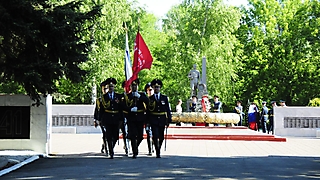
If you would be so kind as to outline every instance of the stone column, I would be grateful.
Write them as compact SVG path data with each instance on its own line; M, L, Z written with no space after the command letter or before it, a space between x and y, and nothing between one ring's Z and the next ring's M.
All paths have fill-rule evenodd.
M201 76L202 78L200 83L198 84L203 83L201 84L206 84L206 58L205 55L202 59L202 71Z

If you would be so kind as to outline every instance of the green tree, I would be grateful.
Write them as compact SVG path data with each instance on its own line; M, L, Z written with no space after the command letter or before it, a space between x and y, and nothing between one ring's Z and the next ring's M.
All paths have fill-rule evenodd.
M0 1L0 8L1 19L0 24L0 47L0 61L1 83L4 84L13 82L22 86L29 96L38 103L41 98L40 94L51 94L56 91L56 81L63 77L73 82L80 82L85 74L84 70L80 69L79 65L87 60L88 53L92 40L84 38L83 34L86 33L91 26L90 22L94 22L96 17L100 14L100 6L96 5L84 12L80 12L81 2L72 2L62 5L56 5L43 0L26 0L24 1L12 0L10 1Z
M81 10L85 11L90 8L97 5L101 7L101 15L94 21L92 26L83 34L84 38L92 39L91 50L88 54L88 61L82 63L80 68L88 72L84 77L82 82L76 83L71 83L66 78L58 82L58 92L62 95L66 95L67 99L56 100L55 103L92 103L91 99L94 87L104 80L109 77L114 77L119 81L120 87L118 90L120 90L122 80L124 80L124 70L123 72L124 62L124 29L122 25L124 21L130 21L131 6L124 0L85 0ZM70 0L62 1L58 0L54 0L54 3L64 3L72 1ZM97 87L98 96L100 96L101 90Z
M169 87L176 87L174 91L170 92L173 97L177 97L177 93L185 99L190 98L189 87L189 81L187 75L193 64L197 64L200 68L203 55L207 58L207 87L210 95L216 94L220 96L222 101L227 104L233 103L235 99L233 93L235 90L234 82L237 78L236 71L237 71L238 55L240 52L236 45L239 43L234 33L238 27L241 15L239 10L233 7L224 5L221 1L195 0L193 1L186 1L170 10L164 22L164 30L170 37L168 42L172 45L166 48L174 53L168 52L170 60L166 62L171 68L167 70L165 75L173 80Z
M275 100L284 99L290 105L304 105L308 104L309 100L320 94L314 90L319 81L318 70L318 62L317 43L310 43L315 42L313 37L317 37L318 24L316 22L319 17L316 10L319 8L318 2L312 1L308 1L302 2L298 0L288 0L284 1L268 0L260 0L258 1L249 1L250 9L243 9L244 15L239 29L237 35L243 46L243 55L241 59L243 67L238 74L241 79L237 85L242 87L243 91L237 92L237 95L245 99L262 101L263 100Z

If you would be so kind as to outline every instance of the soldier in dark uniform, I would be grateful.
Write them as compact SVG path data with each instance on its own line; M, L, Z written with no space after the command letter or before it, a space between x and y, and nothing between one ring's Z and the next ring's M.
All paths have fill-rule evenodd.
M273 127L274 121L274 107L278 106L276 105L276 101L272 101L271 103L272 107L269 111L268 113L269 117L269 123L268 130L268 134L269 134L271 130L273 135L274 133Z
M148 155L152 155L153 151L154 152L153 148L152 133L151 125L150 125L148 120L147 119L145 126L145 128L147 136L147 141L148 151ZM151 86L151 83L147 83L144 88L145 92L148 97L148 98L154 94L154 91Z
M154 90L154 95L150 96L149 99L150 101L148 106L149 114L149 120L151 125L153 136L153 141L155 146L156 152L156 157L160 159L160 153L162 144L164 140L164 136L165 126L167 126L168 127L170 122L172 121L171 116L170 105L169 107L168 97L162 94L160 94L160 90L163 84L162 84L161 80L155 79L151 82L151 85Z
M268 108L266 106L266 101L263 101L262 104L263 108L262 106L262 109L260 117L260 124L262 127L263 134L264 132L265 134L267 129L266 125L268 118Z
M96 100L96 104L94 112L94 127L100 126L101 130L103 136L102 137L103 142L101 150L101 154L102 152L103 154L105 149L106 155L108 155L108 153L106 141L106 132L99 117L99 113L101 102L101 97L97 99ZM100 85L102 92L102 94L104 94L106 93L105 89L106 83L106 81L103 81Z
M114 153L113 149L115 145L119 138L119 122L123 120L123 118L122 109L120 101L122 97L122 95L114 92L114 88L117 83L117 81L113 78L108 78L106 81L108 89L108 93L107 91L103 96L101 101L100 112L99 114L101 119L102 123L106 130L106 137L109 151L110 159L113 159Z
M124 95L124 113L126 114L128 126L129 135L129 139L131 140L132 151L134 160L137 157L138 153L138 148L143 139L144 124L145 124L147 118L146 115L147 105L149 101L146 95L142 92L138 92L139 80L140 79L136 79L130 84L131 92L129 93Z

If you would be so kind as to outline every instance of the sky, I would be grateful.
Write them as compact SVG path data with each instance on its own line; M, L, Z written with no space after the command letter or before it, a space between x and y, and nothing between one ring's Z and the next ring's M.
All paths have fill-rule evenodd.
M178 4L182 2L182 0L139 0L137 1L141 4L139 5L146 7L146 10L160 18L165 16L165 15L171 7ZM245 5L247 5L247 0L224 0L225 3L228 4L236 6Z

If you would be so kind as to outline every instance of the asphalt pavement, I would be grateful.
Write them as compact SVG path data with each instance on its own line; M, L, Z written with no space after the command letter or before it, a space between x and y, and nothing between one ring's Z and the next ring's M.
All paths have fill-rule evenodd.
M168 140L166 146L166 152L162 146L161 158L155 158L155 154L148 157L146 139L140 144L138 159L132 159L124 154L122 139L115 148L115 155L114 159L110 159L104 154L100 153L101 141L101 134L52 134L50 149L50 156L40 158L18 169L0 177L0 179L10 180L11 179L71 179L75 180L80 179L227 179L229 180L236 179L315 179L320 178L320 139L304 138L287 138L286 142L257 141L199 140Z

